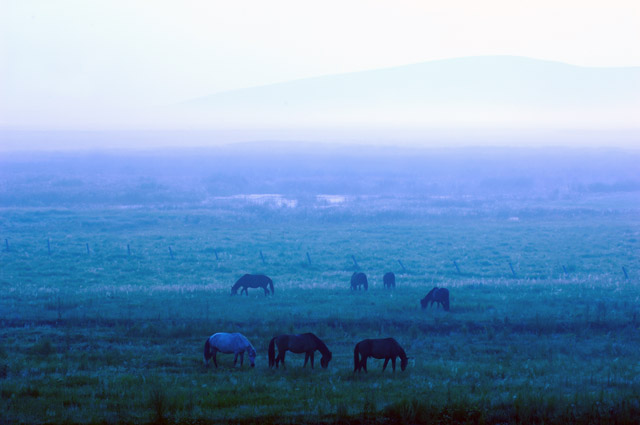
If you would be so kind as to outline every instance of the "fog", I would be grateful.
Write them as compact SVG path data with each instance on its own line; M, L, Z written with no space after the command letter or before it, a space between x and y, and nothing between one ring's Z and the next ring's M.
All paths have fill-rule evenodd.
M175 207L240 209L248 205L259 206L274 211L312 211L321 215L326 207L354 209L363 208L371 213L392 210L402 214L426 214L438 206L459 207L472 214L495 213L496 204L503 207L512 201L518 201L517 209L530 208L529 202L538 202L540 207L566 201L571 208L582 208L584 200L611 197L611 207L636 208L640 192L640 179L637 172L640 154L637 150L593 148L539 148L481 147L424 149L365 145L299 144L294 147L286 143L242 143L212 148L137 150L99 150L39 153L6 153L0 160L0 207L86 207L99 206L171 208Z

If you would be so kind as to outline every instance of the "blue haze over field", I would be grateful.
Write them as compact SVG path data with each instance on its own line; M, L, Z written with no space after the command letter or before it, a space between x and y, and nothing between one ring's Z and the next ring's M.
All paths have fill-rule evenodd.
M589 68L511 56L493 56L444 60L393 68L307 79L204 96L131 117L136 126L134 130L117 125L86 129L9 128L1 130L3 152L0 197L2 206L126 205L217 205L221 197L272 194L291 197L295 202L321 195L384 198L375 208L396 199L394 209L403 210L402 200L417 198L428 203L441 196L459 200L479 199L562 200L586 199L604 194L624 197L633 209L640 184L637 171L640 106L640 68Z

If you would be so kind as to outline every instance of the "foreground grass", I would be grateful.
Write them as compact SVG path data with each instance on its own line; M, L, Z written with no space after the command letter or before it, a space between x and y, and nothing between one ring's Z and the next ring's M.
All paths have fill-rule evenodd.
M10 240L9 250L1 253L0 420L4 423L145 423L150 422L255 423L405 422L420 423L586 423L601 422L636 423L640 417L640 382L638 316L638 223L632 218L613 221L601 216L579 221L561 218L515 222L486 219L432 220L428 222L368 222L360 225L304 222L213 225L217 216L208 212L29 211L7 211L2 222ZM287 355L287 370L268 370L265 348L275 334L314 331L335 354L328 369L302 369L303 356ZM353 375L353 347L360 338L394 336L412 358L406 372L381 372L381 361L371 361L369 374ZM205 338L216 331L239 331L246 335L258 350L257 368L232 368L233 356L219 355L219 369L202 367L202 349ZM248 297L229 297L230 285L244 272L265 272L274 278L277 293L271 298L253 290ZM434 285L450 288L452 312L419 309L419 299ZM370 292L349 292L348 279L354 268L351 254L371 279ZM382 289L381 276L387 269L396 271L398 286L393 292ZM624 279L620 266L626 265L631 279ZM51 238L52 254L47 251L46 239ZM461 268L461 275L452 266L455 259Z

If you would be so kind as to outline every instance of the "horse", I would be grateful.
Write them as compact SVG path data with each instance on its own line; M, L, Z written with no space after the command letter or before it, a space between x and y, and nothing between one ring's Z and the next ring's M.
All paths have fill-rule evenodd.
M251 365L251 367L255 367L255 363L256 351L252 345L245 336L239 333L215 333L206 340L204 348L204 358L205 366L208 367L209 358L213 357L213 363L217 369L216 355L218 351L227 354L235 353L234 363L234 367L236 366L239 355L240 357L240 362L242 367L245 350L247 351Z
M383 279L383 286L386 288L395 288L395 274L392 272L388 272L384 274Z
M240 293L241 295L243 291L248 297L248 288L263 288L265 292L265 295L269 295L269 288L272 295L274 294L274 288L272 279L264 275L259 274L259 275L246 274L239 278L236 282L231 289L231 294L236 295L240 287L242 287Z
M396 359L399 356L401 360L401 371L405 370L408 362L408 358L404 350L394 338L386 338L384 339L366 339L357 343L354 349L354 373L363 369L367 374L367 358L372 357L378 359L385 359L382 370L383 372L386 368L390 359L392 362L392 368L395 373Z
M269 368L275 367L278 368L278 365L281 361L284 369L285 365L285 355L287 350L298 354L305 353L305 359L303 367L305 367L309 359L311 360L311 367L313 370L314 364L314 354L316 350L320 351L322 357L320 362L322 368L326 368L332 358L332 354L322 340L312 333L306 333L302 334L294 335L285 334L277 336L271 339L268 349ZM277 345L278 354L276 358L275 349Z
M429 301L431 307L435 301L437 305L441 303L445 311L449 311L449 289L435 287L420 301L422 309L426 308Z
M364 287L364 291L368 289L368 282L367 278L365 274L361 272L354 272L351 278L351 290L353 290L360 289L360 285Z

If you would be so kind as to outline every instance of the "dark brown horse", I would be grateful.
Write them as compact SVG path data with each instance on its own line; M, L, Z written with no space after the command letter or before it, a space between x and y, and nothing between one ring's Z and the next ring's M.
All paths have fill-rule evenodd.
M382 370L385 370L390 359L392 362L392 368L395 373L396 359L399 356L401 360L401 370L405 371L408 361L406 353L396 340L392 338L386 338L384 339L366 339L357 343L354 349L354 373L362 369L367 373L367 358L372 357L378 359L385 359Z
M396 285L395 280L395 274L392 272L388 272L384 274L383 279L383 286L386 288L395 288Z
M364 287L364 291L368 289L368 282L367 278L365 274L361 272L354 272L351 278L351 290L361 289L360 288L361 286Z
M306 334L293 335L285 334L274 337L270 342L268 348L268 354L269 368L274 367L278 368L278 365L281 361L284 369L285 365L285 355L287 350L297 354L301 353L305 353L305 359L303 367L305 367L309 359L311 360L311 367L313 370L314 362L314 354L317 349L322 354L321 363L322 368L327 368L328 364L332 357L332 354L322 340L312 333L304 333ZM276 345L278 350L277 358L275 351Z
M235 296L238 292L238 290L241 286L243 288L240 292L241 295L243 291L248 296L248 288L263 288L265 292L265 295L269 295L269 288L272 295L274 292L274 288L272 279L264 275L259 275L245 274L232 286L231 290L231 294Z
M435 287L420 301L422 309L426 308L429 302L431 307L435 301L436 305L441 304L445 311L449 311L449 291L445 288L441 288Z

